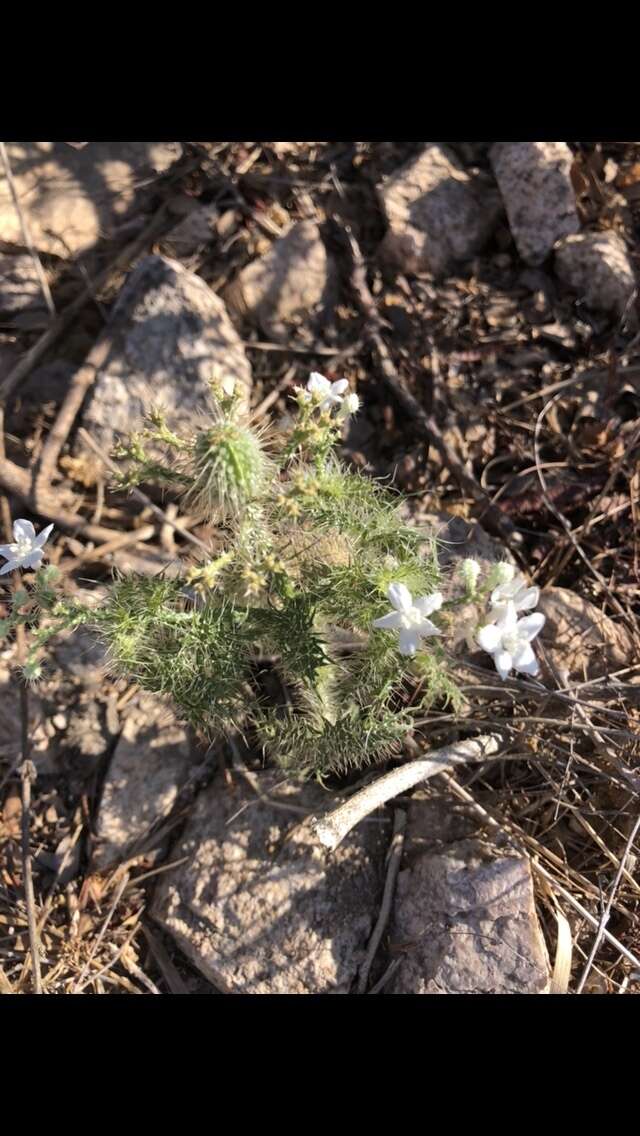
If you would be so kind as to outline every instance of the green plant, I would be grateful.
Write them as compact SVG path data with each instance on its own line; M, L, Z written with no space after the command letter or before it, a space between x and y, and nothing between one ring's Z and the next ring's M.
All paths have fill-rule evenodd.
M398 750L415 717L437 699L459 705L460 697L448 671L443 635L453 624L456 605L479 601L497 584L496 619L524 593L505 566L478 591L478 565L464 562L457 594L445 601L433 534L403 521L398 494L343 466L334 453L345 418L357 410L358 400L344 380L332 384L322 376L312 375L306 388L296 390L297 413L287 433L270 439L241 414L235 394L216 387L213 417L193 438L179 438L169 429L160 411L152 411L145 429L119 446L119 486L130 487L151 479L171 486L189 509L217 526L217 555L194 564L180 580L134 576L116 579L97 611L60 596L52 567L38 567L30 589L16 596L4 633L22 621L33 633L24 675L38 678L44 645L60 628L91 624L107 643L111 669L150 690L170 696L183 718L208 735L238 729L253 735L269 756L292 774L323 777L379 761ZM32 530L20 530L21 545L4 546L13 567L40 564L42 550ZM510 637L483 628L487 644L511 643ZM267 664L273 674L267 694L263 678Z

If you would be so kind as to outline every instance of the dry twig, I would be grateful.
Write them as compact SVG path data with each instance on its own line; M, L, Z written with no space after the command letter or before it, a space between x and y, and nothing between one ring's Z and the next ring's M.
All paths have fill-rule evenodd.
M375 957L390 915L404 844L404 834L406 826L406 812L397 808L394 812L394 824L392 837L388 853L388 865L380 911L368 945L366 955L359 973L357 993L364 994L366 990L370 969Z
M612 908L616 893L622 879L625 866L640 827L640 814L636 820L628 839L620 861L620 864L612 885L607 902L602 914L597 934L577 988L576 993L581 994L604 936L606 927L610 918Z
M136 239L126 246L102 272L76 297L18 362L7 375L0 386L0 400L6 401L18 384L26 378L45 353L65 332L79 313L108 282L115 272L123 270L134 258L140 254L155 237L159 236L167 223L167 207L163 204L149 224Z
M14 182L9 158L5 143L0 141L0 157L2 161L9 190L19 220L25 243L33 262L47 308L51 316L55 318L56 312L55 307L48 282L39 256L34 246L26 216L22 208Z
M408 762L390 771L364 788L328 815L318 819L314 817L314 830L321 843L332 851L336 849L352 828L386 802L436 774L461 763L481 763L493 758L505 758L509 756L502 752L505 745L505 736L497 733L463 741L431 752L429 756Z

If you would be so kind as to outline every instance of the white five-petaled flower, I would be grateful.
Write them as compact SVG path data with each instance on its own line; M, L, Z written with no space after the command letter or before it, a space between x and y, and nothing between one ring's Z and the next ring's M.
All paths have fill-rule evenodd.
M403 583L393 583L388 587L387 594L394 610L373 622L373 628L399 631L399 650L402 655L414 656L422 638L441 634L440 630L426 617L441 607L444 598L439 592L413 600L411 593Z
M541 630L545 622L544 613L536 612L518 620L515 604L509 600L503 607L495 621L481 628L477 635L477 642L481 648L491 654L500 677L504 681L512 669L524 674L536 676L539 670L539 665L532 648L531 643Z
M33 568L39 566L44 556L43 548L54 527L52 523L37 535L33 525L29 520L19 519L14 522L13 529L14 543L0 546L0 554L8 561L0 569L0 576L18 568Z
M330 410L335 406L340 406L343 400L343 396L349 385L348 380L344 379L332 382L318 372L313 372L309 379L304 393L305 401L313 400L319 402L320 411Z
M508 605L512 603L516 611L530 611L536 607L540 595L538 587L529 587L522 573L515 573L510 580L499 584L492 592L490 599L492 616L499 616L505 613Z

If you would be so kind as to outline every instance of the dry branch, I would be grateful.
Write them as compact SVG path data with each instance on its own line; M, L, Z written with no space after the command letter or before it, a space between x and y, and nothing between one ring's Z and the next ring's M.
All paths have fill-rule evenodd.
M411 789L421 782L459 764L470 762L481 763L493 757L502 757L506 739L504 735L496 733L456 743L432 752L429 756L408 762L394 769L363 789L325 817L314 818L313 826L320 843L334 851L352 828L389 800Z
M391 911L397 878L399 872L404 844L404 836L406 825L406 813L398 808L394 812L394 827L388 854L388 865L380 911L367 948L366 956L359 973L357 990L358 994L365 994L370 970L386 927Z

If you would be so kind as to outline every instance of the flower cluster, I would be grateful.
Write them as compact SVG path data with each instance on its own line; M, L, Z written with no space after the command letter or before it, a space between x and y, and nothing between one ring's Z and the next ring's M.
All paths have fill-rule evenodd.
M505 562L496 565L489 577L484 590L491 589L489 620L477 629L472 622L466 621L463 636L471 647L476 643L492 657L500 677L505 680L512 670L535 677L539 672L539 664L530 645L545 624L545 617L542 613L533 611L539 599L539 588L528 586L522 574L516 572L511 564ZM405 584L394 582L388 587L387 594L394 610L374 620L372 626L377 629L399 632L399 654L413 657L426 637L442 635L441 630L427 617L442 607L443 597L441 591L414 600ZM466 598L475 598L478 593L478 583L481 573L480 565L474 559L465 559L460 566L460 574L465 586ZM519 612L531 612L519 619Z
M29 520L15 521L12 542L0 547L1 576L16 569L35 569L6 601L7 616L0 621L0 640L22 626L30 632L30 648L21 668L27 681L41 677L45 646L53 635L84 625L96 630L107 646L111 668L145 690L170 696L181 717L210 738L226 732L249 732L284 771L321 778L385 760L400 749L408 731L435 704L461 708L464 698L451 676L450 656L462 636L471 652L479 646L490 654L500 675L539 673L532 645L545 620L536 609L539 592L507 563L485 572L474 558L462 559L457 577L444 585L435 539L405 519L398 495L363 473L343 465L336 449L347 421L361 403L345 378L330 379L315 371L295 392L296 414L272 431L257 428L231 378L221 368L211 376L211 414L192 434L178 435L160 409L151 409L143 429L120 442L121 485L150 484L167 487L212 536L207 559L173 576L119 575L95 606L56 586L57 568L43 562L52 524L38 534Z
M543 628L545 621L544 613L532 611L538 603L540 589L528 586L522 574L516 572L512 565L503 562L497 569L499 584L492 590L490 598L490 621L480 628L477 634L478 645L492 655L496 669L504 682L512 670L535 677L539 672L539 665L532 648L531 643ZM518 619L518 612L533 613Z
M332 382L320 373L312 372L305 389L299 389L301 401L318 406L321 412L332 411L338 407L341 417L347 417L357 412L360 402L358 395L352 392L346 395L349 387L348 380L344 379Z

